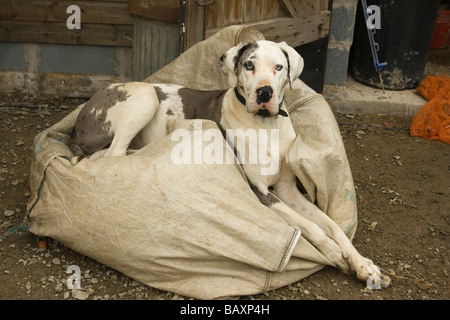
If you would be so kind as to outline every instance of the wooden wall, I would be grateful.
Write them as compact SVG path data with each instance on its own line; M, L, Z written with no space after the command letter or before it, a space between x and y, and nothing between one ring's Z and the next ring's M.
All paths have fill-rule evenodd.
M289 17L293 18L309 16L317 14L328 9L328 0L248 0L244 1L240 0L225 0L221 1L216 1L211 5L207 7L206 29L215 29L234 24L244 24L257 21L274 19L284 17Z
M34 43L75 44L117 46L132 47L132 42L133 23L131 14L127 9L127 0L94 0L90 1L72 0L1 0L0 5L0 41L8 41ZM66 12L69 5L78 5L81 10L81 29L68 29L66 25L67 20L71 14Z
M136 14L147 18L179 24L185 22L185 34L181 33L179 37L187 37L181 51L204 39L224 27L235 24L249 25L261 31L267 39L275 41L285 41L295 47L327 36L329 31L330 15L328 8L328 0L217 0L206 6L199 6L198 4L208 4L212 1L178 0L90 0L1 0L0 5L0 41L12 41L34 43L48 43L122 46L131 47L133 35L133 16ZM65 24L70 15L66 11L68 6L75 4L80 7L82 28L69 30ZM187 8L187 14L182 18L184 8Z
M141 80L173 60L181 53L196 43L207 38L222 28L237 24L251 26L262 32L266 39L278 42L285 41L291 46L296 47L328 36L330 21L329 0L151 0L0 0L0 42L17 42L31 44L35 43L109 46L132 50L134 79ZM67 20L73 13L67 13L67 8L72 5L77 5L81 10L81 29L69 29L66 24Z
M250 0L246 1L236 0L227 0L223 1L216 1L206 9L205 33L207 38L221 28L234 24L243 24L251 26L257 29L263 33L266 39L274 41L285 41L294 47L320 39L328 35L330 22L330 12L328 9L328 0Z
M220 28L234 24L245 24L251 22L287 17L294 18L310 16L317 14L328 9L328 4L329 0L244 0L225 0L219 1L217 0L207 7L206 29L215 29Z
M275 18L283 17L287 16L277 0L249 0L245 1L235 0L229 0L227 1L215 1L213 5L207 7L206 22L206 29L216 29L235 24L241 24Z

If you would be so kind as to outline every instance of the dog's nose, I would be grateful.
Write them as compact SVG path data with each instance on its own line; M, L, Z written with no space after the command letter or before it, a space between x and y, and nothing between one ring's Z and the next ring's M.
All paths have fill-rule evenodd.
M273 90L271 86L262 86L256 90L257 98L256 100L257 104L265 103L269 102L272 97L273 93Z

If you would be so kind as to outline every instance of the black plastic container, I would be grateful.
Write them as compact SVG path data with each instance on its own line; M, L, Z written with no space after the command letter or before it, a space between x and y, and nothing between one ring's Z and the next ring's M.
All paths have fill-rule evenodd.
M417 87L422 79L440 2L440 0L367 0L367 6L376 5L380 7L381 29L377 29L373 39L379 44L378 58L380 62L388 62L381 72L385 89L398 90L412 89ZM358 1L355 26L354 39L350 54L350 71L355 80L370 86L381 88L381 84L378 72L376 72L372 56L365 18L361 1Z

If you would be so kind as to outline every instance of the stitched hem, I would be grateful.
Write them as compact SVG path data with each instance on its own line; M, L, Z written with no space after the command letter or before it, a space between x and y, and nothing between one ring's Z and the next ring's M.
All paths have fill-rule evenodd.
M279 266L276 272L283 272L285 269L288 263L294 249L301 235L301 233L300 229L296 228L287 249Z

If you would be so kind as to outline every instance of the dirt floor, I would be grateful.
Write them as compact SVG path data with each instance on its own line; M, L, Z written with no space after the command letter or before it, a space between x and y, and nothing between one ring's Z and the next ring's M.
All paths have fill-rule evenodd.
M271 292L240 299L307 300L446 300L450 298L449 281L450 145L439 142L410 137L408 130L412 119L383 115L360 115L336 114L353 173L358 202L358 227L354 242L357 249L364 255L372 259L392 280L392 286L383 290L366 290L365 284L350 276L341 274L335 269L327 267L299 282ZM175 294L154 289L141 284L108 267L78 253L51 239L39 239L34 235L21 229L29 196L29 180L32 142L36 135L65 116L79 104L82 100L69 99L37 101L26 97L0 97L0 299L13 300L31 300L35 299L56 300L84 299L95 300L131 299L166 300L188 299ZM68 276L66 272L68 265L78 265L81 271L81 291L71 291L65 286ZM45 240L46 248L39 248L39 240Z
M408 131L411 119L380 115L370 116L337 114L337 118L345 143L357 190L359 216L357 232L354 241L356 248L364 255L374 260L392 279L392 286L386 290L365 291L365 284L328 267L299 282L275 291L243 299L369 299L450 299L449 277L450 145L439 142L410 137ZM39 248L37 236L16 227L22 225L29 194L30 149L35 135L68 114L79 102L73 100L40 102L5 98L11 101L8 106L0 107L0 281L0 299L184 299L182 297L145 286L93 260L78 253L51 239L42 239L47 241L47 249ZM81 270L82 291L75 295L66 287L68 265L78 265Z

